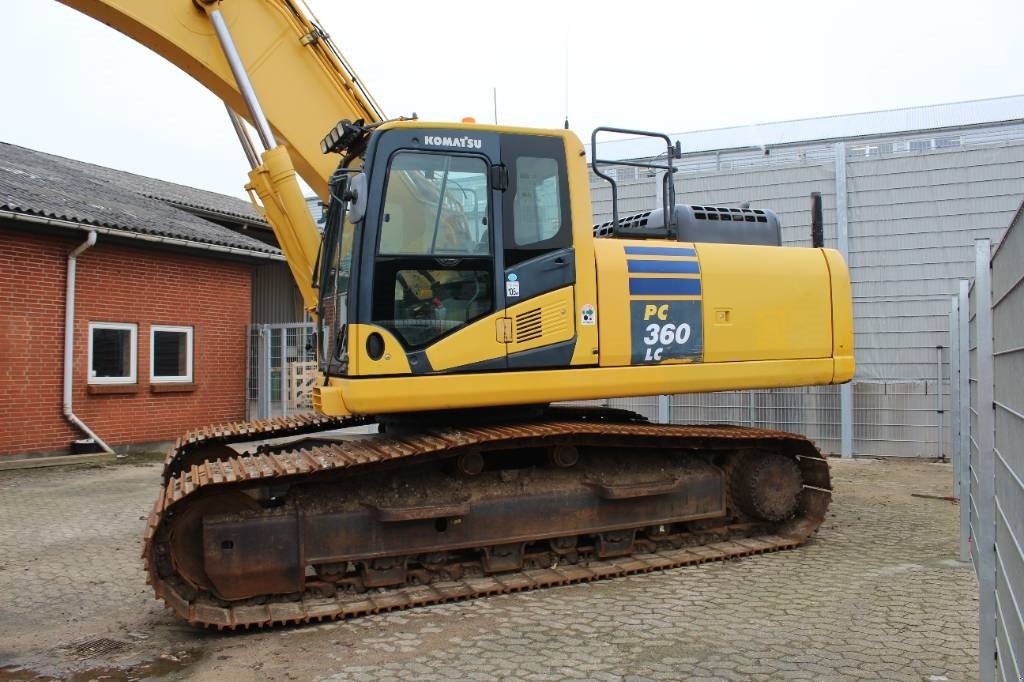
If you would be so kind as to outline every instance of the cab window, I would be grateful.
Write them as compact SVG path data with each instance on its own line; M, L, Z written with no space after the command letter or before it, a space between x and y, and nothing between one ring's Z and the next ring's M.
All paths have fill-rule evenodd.
M516 189L513 201L513 212L514 222L513 236L516 247L526 247L549 240L557 235L561 229L562 216L560 204L558 165L554 159L523 156L516 160Z
M400 152L393 156L387 177L374 276L373 321L396 335L409 350L420 349L494 310L494 265L489 213L488 163L478 156L416 152Z
M393 159L387 183L379 251L380 255L470 255L491 253L487 228L487 163L478 157L406 152L397 154Z
M522 262L553 251L570 247L572 242L564 142L559 138L541 136L507 135L502 138L502 159L509 169L509 187L504 194L503 223L505 268L515 266Z
M350 285L355 237L355 226L348 220L341 221L342 217L337 203L332 203L325 228L323 249L325 254L319 280L320 303L318 316L320 325L319 334L321 345L319 354L322 368L327 372L332 366L333 359L341 359L345 351L344 337L341 333L348 321L348 296Z

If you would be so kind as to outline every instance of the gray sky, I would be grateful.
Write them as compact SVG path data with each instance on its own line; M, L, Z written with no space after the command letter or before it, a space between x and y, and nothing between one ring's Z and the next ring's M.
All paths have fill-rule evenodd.
M493 119L492 88L497 87L499 123L560 128L566 112L566 70L570 125L583 139L600 124L676 132L1020 94L1024 47L1018 33L1024 24L1024 3L1019 0L976 0L970 3L861 0L857 2L779 2L720 0L716 2L546 2L519 0L513 3L452 1L406 3L378 1L365 8L335 0L309 0L312 8L390 117L415 112L425 120ZM0 44L0 141L242 197L246 165L219 101L175 67L105 26L51 0L2 0L5 13Z

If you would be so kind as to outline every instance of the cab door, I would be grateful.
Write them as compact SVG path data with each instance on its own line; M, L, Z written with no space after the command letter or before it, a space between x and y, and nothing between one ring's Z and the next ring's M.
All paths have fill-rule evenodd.
M509 369L569 366L575 345L575 314L574 287L576 272L568 189L565 146L561 138L532 135L508 135L501 138L501 160L508 172L507 186L502 194L501 220L503 267L503 281L498 293L505 309L508 364Z
M395 334L409 353L413 370L429 365L429 371L447 371L481 362L495 369L504 366L504 350L496 339L493 325L481 324L496 307L494 284L496 272L490 214L489 164L483 155L432 151L404 150L392 155L374 267L375 319Z

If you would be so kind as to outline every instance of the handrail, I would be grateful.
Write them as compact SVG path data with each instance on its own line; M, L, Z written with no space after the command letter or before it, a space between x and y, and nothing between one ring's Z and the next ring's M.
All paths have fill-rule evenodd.
M612 233L618 230L619 224L617 184L614 178L598 169L599 164L618 165L644 168L667 171L662 176L664 223L666 230L672 233L675 226L675 218L672 209L675 204L674 166L673 160L681 157L681 151L678 141L674 146L667 134L653 132L604 126L599 126L592 131L591 140L591 167L595 174L610 183L612 194ZM666 142L666 164L638 161L601 159L597 158L597 136L599 132L605 132L659 138Z

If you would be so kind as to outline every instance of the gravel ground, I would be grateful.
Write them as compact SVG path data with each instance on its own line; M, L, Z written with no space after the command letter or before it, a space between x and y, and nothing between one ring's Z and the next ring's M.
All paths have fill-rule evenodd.
M971 568L957 562L957 508L949 502L911 494L949 495L952 471L945 463L865 460L832 460L836 492L829 518L809 544L798 550L612 580L490 598L331 623L236 634L211 633L180 624L151 597L139 557L145 516L158 490L159 466L152 463L0 472L0 679L292 679L687 679L974 679L977 667L976 584Z

